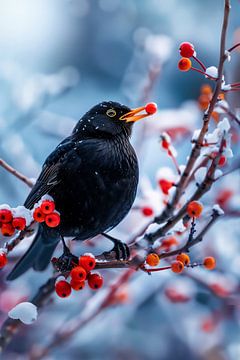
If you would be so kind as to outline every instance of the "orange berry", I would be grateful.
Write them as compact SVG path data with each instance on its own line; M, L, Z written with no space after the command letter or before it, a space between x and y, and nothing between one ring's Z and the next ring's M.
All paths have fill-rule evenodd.
M200 217L201 214L203 210L203 206L200 202L196 201L193 201L189 203L187 207L187 212L190 217L194 217L196 218Z
M88 272L94 269L96 264L95 257L92 255L85 254L85 255L80 256L79 261L79 265L81 266Z
M191 60L188 58L184 57L180 59L178 63L178 66L179 70L185 72L190 70L191 68L191 64L192 66Z
M1 269L6 266L6 265L8 262L7 256L5 252L1 252L0 255L0 269Z
M93 273L95 274L89 274L88 279L88 284L91 289L96 290L97 290L102 287L103 283L103 277L99 274L97 273Z
M218 123L219 121L219 113L215 111L213 111L211 115L215 122Z
M149 266L153 266L153 267L158 265L160 261L159 256L155 253L151 253L149 254L148 254L146 258L146 262Z
M211 99L212 98L208 96L210 95L207 95L203 94L199 96L198 101L199 108L202 110L206 110L208 107L209 103Z
M206 84L204 84L203 86L202 84L201 90L200 90L202 94L208 95L212 95L212 89L210 85Z
M40 206L41 209L44 214L48 214L52 213L55 209L55 205L54 201L48 200L43 200Z
M182 254L178 254L176 258L177 260L182 262L184 265L188 265L190 262L190 257L185 253L180 253Z
M61 281L56 282L55 286L55 290L58 296L63 298L68 297L71 293L71 288L70 284L66 281L65 280L61 280Z
M47 215L46 216L45 221L48 226L54 228L52 227L57 227L60 223L60 215L56 212L52 212L54 213L51 213Z
M40 208L41 207L36 207L38 208L35 208L33 213L33 217L36 222L40 222L40 223L45 221L45 215Z
M180 273L182 272L184 268L184 264L180 261L176 260L178 261L174 261L171 265L171 270L175 273Z
M81 266L77 266L75 267L71 270L70 275L73 281L85 281L85 280L87 276L86 270Z
M72 279L71 278L70 284L73 290L74 289L76 291L82 290L83 289L85 285L85 281L76 281Z
M213 270L216 266L216 261L214 257L208 257L204 258L203 262L203 266L207 269L209 270Z
M225 97L224 93L220 93L218 96L218 100L224 100L225 98Z
M1 227L1 232L3 236L12 236L14 234L15 230L15 229L12 225L11 223L3 223Z

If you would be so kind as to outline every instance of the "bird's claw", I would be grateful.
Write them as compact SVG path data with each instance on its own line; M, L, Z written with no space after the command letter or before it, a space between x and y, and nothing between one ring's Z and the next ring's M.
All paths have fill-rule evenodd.
M130 256L130 252L129 248L127 244L122 242L119 240L115 239L114 243L114 247L109 251L103 253L104 257L107 258L112 257L113 253L115 253L115 258L118 260L128 260Z

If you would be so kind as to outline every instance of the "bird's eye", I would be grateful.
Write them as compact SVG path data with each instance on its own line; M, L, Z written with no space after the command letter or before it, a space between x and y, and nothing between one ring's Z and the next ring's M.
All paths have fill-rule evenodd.
M116 111L113 109L108 109L106 113L108 115L106 116L113 117L116 115Z

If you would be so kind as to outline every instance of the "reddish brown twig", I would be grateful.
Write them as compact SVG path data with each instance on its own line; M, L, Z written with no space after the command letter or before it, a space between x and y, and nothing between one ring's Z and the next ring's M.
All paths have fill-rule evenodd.
M25 184L31 188L33 187L34 183L34 182L24 175L15 169L7 163L2 159L0 159L0 166L4 168L7 171L16 177L20 180L24 182Z

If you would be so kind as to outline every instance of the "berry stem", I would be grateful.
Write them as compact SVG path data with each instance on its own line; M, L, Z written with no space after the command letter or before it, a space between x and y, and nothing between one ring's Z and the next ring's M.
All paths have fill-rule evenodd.
M205 66L197 57L193 56L191 57L197 62L199 62L197 63L201 66L205 73L206 70L206 67Z
M234 50L239 46L240 46L240 43L238 43L236 44L226 51L231 52Z
M216 78L206 74L206 73L201 70L194 67L191 67L191 69L204 75L208 78L212 80L218 81L217 80L219 79L217 78Z

